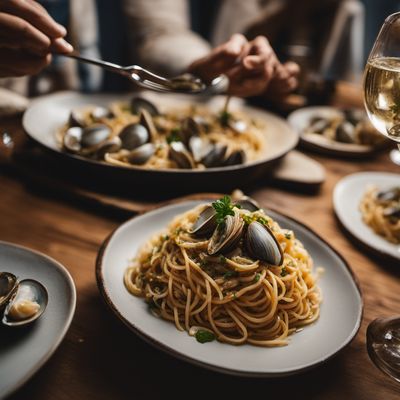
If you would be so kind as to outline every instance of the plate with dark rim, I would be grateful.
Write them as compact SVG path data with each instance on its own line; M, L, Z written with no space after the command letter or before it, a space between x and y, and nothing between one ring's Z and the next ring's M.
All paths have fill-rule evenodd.
M323 266L324 270L319 282L324 298L321 308L321 315L318 321L291 336L289 345L283 347L265 348L249 345L234 346L215 341L210 343L201 344L185 332L178 331L174 324L155 317L150 313L143 299L130 295L123 284L123 274L129 262L143 243L155 234L163 230L174 217L201 203L197 200L183 203L166 206L129 220L116 229L103 244L97 257L96 274L99 289L106 303L112 312L136 334L157 348L183 360L205 368L233 375L259 377L273 377L289 375L310 369L324 363L348 345L358 332L362 318L363 304L360 289L350 268L344 259L321 238L301 223L274 211L268 211L269 215L278 221L281 226L293 230L313 257L315 266Z
M0 325L0 398L6 397L21 386L39 370L55 351L63 339L71 323L75 311L76 299L76 292L74 283L67 269L56 261L43 254L18 245L0 241L0 260L1 270L10 272L23 279L32 278L41 282L47 289L49 296L49 301L45 312L34 324L21 328L11 328Z
M400 246L390 242L381 236L377 234L367 225L363 222L361 213L359 210L359 205L364 194L369 186L375 186L381 190L389 189L392 187L400 187L400 174L381 172L362 172L349 175L340 180L335 186L333 194L333 203L335 212L342 226L360 243L371 251L379 255L387 256L399 260L400 258Z
M250 117L261 121L265 126L262 132L266 142L265 150L259 160L249 162L239 165L211 168L203 170L167 169L159 170L152 170L134 166L128 167L112 165L104 162L91 160L80 156L67 153L61 150L56 138L56 133L67 121L71 110L90 104L104 106L117 101L129 101L133 95L107 95L103 94L87 95L71 92L63 92L37 98L25 112L23 119L23 126L28 135L43 148L47 150L74 173L87 175L88 179L101 180L110 184L120 186L140 186L147 190L151 187L170 189L182 189L200 191L215 191L231 189L254 180L271 172L271 167L278 163L285 155L298 144L298 136L285 120L269 112L244 105L239 99L231 99L231 110L239 109ZM140 93L140 97L146 97L160 108L162 113L173 107L186 106L190 104L204 104L215 111L223 108L224 97L215 97L207 101L191 96L151 93Z
M310 122L314 117L329 118L341 118L344 112L338 108L327 106L311 106L298 109L290 114L287 119L290 126L297 131L300 137L300 143L302 147L324 154L336 156L353 157L359 158L368 156L376 152L389 147L390 141L384 139L374 146L370 145L365 145L350 143L345 143L328 139L321 135L312 133L304 133L305 129L309 126ZM366 113L364 118L368 119Z

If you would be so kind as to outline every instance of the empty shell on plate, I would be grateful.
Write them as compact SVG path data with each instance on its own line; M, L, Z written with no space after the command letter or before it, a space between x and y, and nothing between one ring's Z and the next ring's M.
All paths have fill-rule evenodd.
M31 279L26 279L20 280L14 275L8 272L0 272L0 300L1 324L11 327L25 326L37 320L42 315L46 308L48 303L48 294L46 288L38 281Z

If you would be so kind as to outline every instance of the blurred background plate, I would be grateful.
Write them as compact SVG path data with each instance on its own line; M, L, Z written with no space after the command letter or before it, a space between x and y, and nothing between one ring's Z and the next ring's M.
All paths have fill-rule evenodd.
M330 140L322 135L316 134L304 133L304 130L309 126L312 119L316 117L330 119L343 117L343 113L340 109L328 106L312 106L298 109L290 114L287 119L290 126L299 134L301 146L306 149L312 150L319 153L335 156L350 157L366 157L378 151L388 147L390 141L384 140L375 146L369 145L364 145L352 143L346 143Z
M11 328L0 325L0 398L5 397L25 383L49 358L57 348L66 334L74 315L76 300L76 290L72 279L68 271L56 261L42 254L20 246L0 241L0 271L8 271L23 279L31 278L40 281L47 289L49 296L49 302L45 313L32 325L22 328Z
M289 338L290 343L284 347L265 348L246 344L239 346L233 346L215 341L207 344L200 344L185 332L178 331L173 323L154 317L149 311L144 299L131 295L126 289L123 282L123 275L130 259L135 256L140 246L167 226L174 217L204 202L192 201L164 207L132 219L121 225L103 245L97 259L97 280L100 291L109 307L131 330L154 346L174 356L205 368L235 375L261 377L274 377L293 374L315 367L325 362L348 344L357 333L360 326L363 306L361 294L352 272L344 259L325 242L308 228L300 223L279 213L267 210L267 213L283 227L293 230L312 256L315 266L325 268L318 282L323 294L320 318L315 322Z
M361 213L359 210L359 205L362 198L368 187L372 185L378 187L381 191L393 187L400 186L400 174L380 172L362 172L349 175L342 179L336 184L333 195L333 202L335 213L343 227L359 242L374 252L385 256L389 256L400 260L400 246L389 242L385 239L377 234L368 226L363 222Z
M133 95L87 95L71 92L63 92L56 94L44 96L33 102L24 115L23 122L24 129L33 140L52 153L70 172L91 183L97 182L101 185L129 188L132 192L143 190L147 191L174 190L174 192L203 191L225 191L253 181L265 174L271 173L273 166L298 144L298 136L285 120L271 113L245 105L237 99L232 99L229 110L240 109L250 117L259 120L265 124L264 136L266 141L265 152L259 160L240 165L199 170L183 170L179 169L163 170L151 170L138 167L121 167L87 159L79 156L66 153L61 151L56 141L56 131L67 122L71 109L91 104L104 106L116 101L128 101ZM185 106L189 103L202 102L210 107L213 111L222 109L226 97L216 97L209 101L194 96L172 95L153 93L140 94L156 104L162 112L170 107Z

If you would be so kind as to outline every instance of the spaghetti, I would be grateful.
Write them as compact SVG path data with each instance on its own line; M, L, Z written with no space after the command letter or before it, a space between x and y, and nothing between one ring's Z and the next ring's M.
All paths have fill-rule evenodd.
M395 244L400 244L400 187L383 191L379 191L377 187L371 185L366 191L361 200L359 207L364 223L373 229L375 233L383 237L388 241Z
M320 308L321 296L313 271L313 261L301 242L296 239L292 231L280 228L277 222L260 210L252 212L243 208L231 207L236 218L240 218L243 224L243 235L237 244L227 252L210 255L209 250L213 237L197 237L190 232L192 228L205 206L201 205L175 218L164 233L156 235L142 247L124 275L124 282L128 292L146 299L155 315L175 323L178 330L185 330L196 337L200 342L198 333L206 333L206 340L215 338L222 342L238 345L245 343L262 346L279 346L288 344L288 336L300 328L318 319ZM281 266L272 265L250 256L245 244L248 227L254 220L268 227L282 250L283 261Z

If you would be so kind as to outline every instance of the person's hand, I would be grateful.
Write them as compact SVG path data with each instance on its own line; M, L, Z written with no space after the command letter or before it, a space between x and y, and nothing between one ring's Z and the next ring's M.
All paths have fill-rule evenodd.
M51 52L68 53L73 50L72 46L63 39L67 32L65 28L57 23L52 19L44 8L33 0L9 0L5 1L0 1L0 77L4 77L30 75L37 73L51 62Z
M222 73L227 75L230 79L229 94L246 97L261 95L269 91L270 84L272 84L272 92L278 95L286 94L297 86L297 80L298 68L296 64L282 65L277 58L275 53L265 37L259 36L249 42L242 34L234 34L229 41L215 48L208 55L201 59L197 60L189 66L189 71L199 76L206 81L210 81L215 77Z
M278 99L283 97L297 88L298 84L298 77L300 73L300 69L299 65L290 61L283 64L279 65L274 76L271 81L268 88L264 93L265 97L273 99Z

